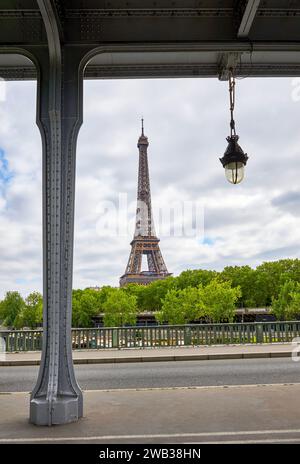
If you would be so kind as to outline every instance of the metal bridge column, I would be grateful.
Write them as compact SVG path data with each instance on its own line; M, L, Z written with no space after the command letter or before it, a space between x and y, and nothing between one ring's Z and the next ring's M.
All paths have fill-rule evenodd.
M73 47L61 46L57 20L50 2L46 0L37 0L44 20L48 41L48 48L36 52L39 68L38 91L38 112L37 121L43 141L43 225L44 327L42 359L37 383L32 393L30 403L30 421L37 425L46 425L63 424L79 420L83 413L83 404L82 393L76 381L73 368L71 331L73 246L75 179L75 164L77 137L82 121L82 98L83 72L80 68L81 54Z

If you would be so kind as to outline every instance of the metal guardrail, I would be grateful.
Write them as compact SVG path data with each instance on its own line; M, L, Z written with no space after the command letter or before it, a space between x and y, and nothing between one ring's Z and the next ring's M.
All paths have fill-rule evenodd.
M189 346L227 344L245 344L290 342L296 337L300 337L300 321L289 321L287 322L239 323L225 324L199 324L170 326L166 325L141 327L104 328L72 329L72 349L77 350L83 349L138 348L172 346ZM43 330L12 330L10 331L0 331L0 336L5 342L6 352L32 351L41 351L43 334Z

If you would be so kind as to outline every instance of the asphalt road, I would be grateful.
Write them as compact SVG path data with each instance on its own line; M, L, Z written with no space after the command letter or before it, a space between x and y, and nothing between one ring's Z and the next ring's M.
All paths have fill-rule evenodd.
M137 388L170 387L204 386L231 385L269 384L284 383L300 383L300 363L295 363L289 358L276 358L272 359L264 359L204 361L157 362L149 363L109 364L79 365L75 366L77 379L81 387L85 390L120 389ZM31 391L37 378L38 368L34 366L25 366L23 367L0 367L0 392Z

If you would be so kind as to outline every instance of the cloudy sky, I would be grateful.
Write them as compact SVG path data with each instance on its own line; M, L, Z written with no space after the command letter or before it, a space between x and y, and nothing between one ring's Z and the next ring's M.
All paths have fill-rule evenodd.
M244 182L236 187L227 183L219 159L224 153L229 120L227 83L212 79L86 81L84 91L84 122L78 141L74 272L74 288L106 284L117 285L127 263L132 235L137 183L138 154L136 145L140 130L140 116L145 117L145 132L149 139L149 158L152 194L157 231L161 239L161 247L168 269L176 275L187 268L221 269L225 266L248 264L254 267L264 261L290 257L300 257L300 114L299 81L276 79L245 79L237 81L237 97L236 120L241 146L250 155ZM6 99L0 103L0 298L7 290L20 290L24 296L33 290L42 290L41 213L41 144L39 132L35 124L36 83L32 82L8 82L6 88ZM196 215L189 214L191 207Z

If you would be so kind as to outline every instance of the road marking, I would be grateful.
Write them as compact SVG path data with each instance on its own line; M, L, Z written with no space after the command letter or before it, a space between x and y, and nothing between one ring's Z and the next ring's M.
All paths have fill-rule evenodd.
M102 393L106 392L110 393L117 392L115 393L126 392L149 391L159 391L182 390L194 390L217 389L244 388L265 387L281 387L300 386L300 382L295 382L293 383L276 383L268 384L264 383L260 384L251 384L239 385L235 384L231 385L222 385L182 386L156 387L147 387L125 388L97 389L87 390L89 389L82 389L83 393ZM11 392L0 392L0 395L26 395L31 394L31 392L25 391L13 391Z
M11 392L0 392L0 395L30 395L31 393L32 392L24 391L16 391L18 392L13 391Z
M182 390L192 390L215 389L243 388L266 387L277 387L300 386L300 382L295 382L293 383L257 384L233 385L218 385L188 386L152 387L147 387L125 388L121 389L121 388L104 389L84 390L83 389L84 393L88 393L99 392L97 393L106 392L124 392L147 391Z
M298 438L291 438L273 439L253 440L227 441L213 441L191 442L185 442L184 444L190 445L197 444L210 444L214 445L223 444L276 444L291 443L295 443L299 444L300 442L300 437Z
M211 432L189 433L161 434L151 434L129 435L117 435L95 436L87 437L89 436L79 437L59 437L19 438L4 438L0 439L0 443L42 442L76 441L89 441L118 440L146 439L167 438L209 437L215 437L246 436L257 435L300 434L300 429L288 429L286 430L265 430L243 431L221 432ZM296 441L298 438L282 439L285 440ZM273 440L277 440L275 439L267 439L259 441ZM257 440L247 440L250 441L257 442ZM245 440L240 442L245 443ZM278 442L282 440L277 439Z

